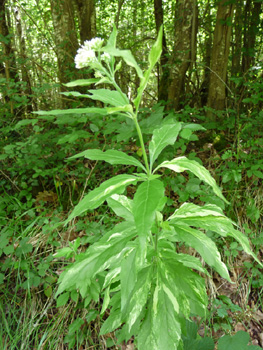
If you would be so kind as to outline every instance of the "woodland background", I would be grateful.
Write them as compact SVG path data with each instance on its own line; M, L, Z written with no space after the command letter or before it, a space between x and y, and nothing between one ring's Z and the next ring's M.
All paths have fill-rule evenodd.
M196 179L187 174L167 179L167 187L173 199L169 204L171 209L186 200L195 202L197 196L205 203L215 203L223 208L249 238L256 253L262 260L263 168L263 51L262 36L263 5L261 0L200 1L196 0L110 1L104 0L0 0L0 187L1 191L0 206L0 319L0 331L3 349L60 349L85 348L104 349L115 348L113 333L106 338L98 337L101 322L97 305L91 310L84 311L79 303L73 301L65 305L57 305L53 298L57 277L65 262L53 258L56 249L62 246L74 245L76 238L80 237L80 249L97 240L112 221L111 213L99 210L80 218L67 229L60 226L61 221L86 192L99 184L113 172L112 168L89 161L67 161L67 157L89 148L118 148L142 156L128 121L120 127L114 120L100 119L88 115L36 116L32 111L74 108L87 106L87 101L60 94L71 89L62 85L73 80L91 77L89 69L76 70L74 60L77 50L83 42L97 36L107 40L115 23L118 30L118 47L131 50L142 68L146 68L147 56L160 28L164 24L163 49L162 56L144 96L141 112L142 127L147 135L147 123L156 123L164 115L174 114L179 121L201 124L206 130L195 132L188 129L168 152L187 156L200 162L210 170L231 205L227 206ZM254 345L263 346L262 288L263 284L262 271L259 266L241 251L237 243L228 240L216 242L231 272L234 285L228 285L217 274L207 287L211 300L209 321L199 323L201 335L205 333L217 339L223 334L234 334L239 330L248 330ZM117 76L119 86L132 97L140 84L132 67L123 65ZM79 92L86 92L81 86ZM122 170L116 167L114 173Z

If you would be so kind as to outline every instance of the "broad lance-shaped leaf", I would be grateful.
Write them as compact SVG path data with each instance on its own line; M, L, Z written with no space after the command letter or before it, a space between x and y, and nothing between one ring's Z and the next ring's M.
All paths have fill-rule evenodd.
M222 199L227 203L229 204L229 203L222 194L221 190L220 189L217 185L214 179L206 168L201 165L197 162L193 160L190 160L183 156L184 157L179 157L174 159L170 161L165 161L158 166L154 171L155 172L160 168L167 168L172 170L178 173L178 172L182 172L186 170L189 170L201 180L205 182L211 186L216 195Z
M175 311L172 303L170 299L167 294L164 290L163 286L157 285L155 288L154 293L153 300L148 303L146 316L143 321L142 326L138 335L138 349L148 350L173 349L177 349L181 338L181 327L180 323L178 319L178 315Z
M65 223L66 224L71 220L77 216L81 215L83 213L88 210L94 209L98 207L109 197L114 194L120 194L124 191L127 186L132 184L135 185L139 179L137 177L130 175L124 174L122 175L118 175L104 182L97 188L88 193L75 207L72 212L69 216Z
M123 322L121 315L120 309L114 308L112 308L109 317L103 323L101 328L100 329L100 333L98 334L102 335L107 334L112 332L121 326Z
M180 254L175 253L174 248L173 250L169 249L160 249L159 252L159 256L163 258L164 259L170 259L178 262L191 269L199 271L208 276L210 276L208 272L203 266L199 258L187 254L179 253ZM158 248L160 245L160 241L158 241Z
M153 135L149 145L150 163L150 168L152 169L154 161L158 158L159 155L165 147L169 145L173 145L177 138L178 134L181 129L181 123L177 122L179 123L173 124L167 124L153 131Z
M105 115L107 114L107 110L103 108L89 107L87 108L70 109L64 110L59 110L43 111L39 111L33 112L34 114L43 115L57 115L76 114L96 114Z
M155 213L161 200L164 196L164 187L163 183L159 180L155 179L156 180L147 180L140 185L137 190L133 200L133 213L135 222L139 237L140 244L138 254L139 259L140 263L139 264L143 263L144 259L146 255L146 243L148 235L154 222L155 217Z
M121 115L127 117L131 119L133 118L133 108L129 103L128 105L124 105L117 107L107 107L105 108L108 114L116 114Z
M183 218L173 218L172 222L177 222L204 229L213 231L224 237L229 236L235 239L241 245L245 252L253 257L258 263L262 265L262 264L258 259L251 249L249 241L247 237L242 233L234 228L231 220L224 216L213 216L211 215L209 216L200 217L196 216L196 217L191 216Z
M134 288L137 279L137 275L138 273L135 261L136 261L136 247L129 255L122 260L121 265L120 281L121 283L121 311L124 312L131 298L131 294Z
M173 259L168 256L167 257L164 251L163 255L164 259L160 260L158 266L158 278L160 286L165 286L164 290L173 305L174 311L179 314L183 314L187 319L191 314L195 314L204 317L206 314L208 301L204 279L195 272L178 261L175 256Z
M115 48L116 47L117 33L117 29L115 24L113 24L113 29L107 42L106 47L111 47Z
M224 237L228 236L232 237L239 242L246 253L250 255L260 264L261 264L253 252L250 247L249 241L247 237L239 231L234 228L235 223L223 214L221 208L211 204L207 204L202 207L191 203L184 203L181 207L174 212L168 219L174 222L180 222L185 223L190 226L200 227L209 230L216 232Z
M136 108L138 108L142 97L142 95L148 83L150 76L151 73L155 65L159 59L161 55L162 49L163 28L162 25L159 31L158 36L156 41L152 47L148 58L149 63L149 67L146 72L142 75L140 77L139 73L138 75L141 79L141 81L140 85L138 89L137 96L134 100L134 104Z
M192 203L185 203L181 205L181 207L176 210L175 211L168 219L169 220L184 218L194 217L215 216L225 217L225 216L222 212L221 208L220 208L215 205L211 204L207 204L201 207Z
M191 228L183 223L179 223L175 222L170 222L172 223L179 238L182 241L196 250L200 254L207 264L214 268L221 276L231 282L229 275L228 270L223 262L222 262L220 254L214 242L202 232L198 230Z
M96 243L89 247L85 253L86 257L82 261L74 263L71 267L60 275L59 280L59 287L55 295L57 295L67 290L71 290L72 288L79 289L85 297L85 286L90 284L90 281L100 272L111 267L111 264L116 264L124 253L133 248L128 247L126 248L127 243L134 237L136 233L135 229L131 227L130 223L124 222L115 227L114 229L107 233Z
M130 165L131 165L142 168L145 172L146 170L145 168L140 161L133 157L128 155L125 153L120 151L114 150L108 150L104 152L98 149L90 149L92 150L87 150L73 156L68 159L83 157L87 158L91 160L100 160L105 161L113 165L117 164Z
M155 179L156 180L149 181L149 180L142 183L138 188L134 197L133 202L133 210L134 218L137 230L138 230L138 234L143 236L147 236L150 231L155 219L155 213L161 200L164 196L164 187L163 183L159 180Z
M65 95L66 96L71 96L83 98L87 98L101 101L106 104L110 104L110 105L114 106L115 111L121 111L133 113L133 108L129 103L129 101L126 95L119 92L106 89L101 89L99 90L87 90L92 94L83 94L77 91L72 91L62 92L61 94ZM107 107L106 111L109 113L109 107Z
M103 51L108 53L113 56L118 57L122 57L123 59L126 63L127 64L135 69L139 77L142 78L143 76L143 74L141 70L130 50L121 50L108 45L105 47L103 47Z
M126 321L128 328L129 333L134 324L137 320L141 313L147 301L149 296L149 292L154 278L152 265L151 265L139 271L134 287L130 292L131 292L130 298L123 313L123 317Z
M106 104L109 104L116 107L129 104L129 100L127 96L125 94L118 91L111 90L107 89L99 89L97 90L89 90L87 91L91 94L90 95L86 95L91 99L100 101Z
M132 200L123 195L114 194L106 200L110 208L119 216L125 219L125 220L133 222L134 220L133 214L132 211Z
M91 78L93 79L79 79L62 85L65 85L67 87L84 86L86 86L91 85L96 83L101 79L95 78Z

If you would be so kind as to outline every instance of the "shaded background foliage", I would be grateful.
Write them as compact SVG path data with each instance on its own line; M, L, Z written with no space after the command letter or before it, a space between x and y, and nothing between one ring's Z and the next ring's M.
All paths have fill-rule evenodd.
M143 65L150 47L160 26L164 23L163 51L161 59L144 99L143 106L150 108L158 102L164 103L166 111L176 111L179 115L185 107L194 109L188 113L188 120L196 121L195 113L202 115L202 121L210 131L203 135L204 140L201 144L218 142L221 138L221 152L227 144L234 145L237 154L247 141L260 143L262 118L261 114L262 94L261 40L262 36L262 5L260 1L210 1L202 2L194 0L178 1L104 1L67 0L51 1L13 1L1 0L1 54L0 58L1 78L1 102L2 165L12 159L10 148L2 149L13 144L14 155L23 146L16 143L25 140L29 133L32 138L32 129L36 128L35 137L40 138L49 130L59 128L67 132L72 126L65 120L57 122L60 126L55 125L48 120L39 122L30 128L31 112L41 109L49 109L82 106L84 102L59 93L67 90L63 84L72 80L89 76L89 71L75 69L74 58L79 44L96 36L107 38L114 22L119 30L119 47L130 48ZM120 71L118 78L121 88L132 96L138 87L138 81L132 69L125 66ZM82 121L69 122L76 123L90 131L88 123L82 115ZM16 124L27 118L26 124ZM56 148L61 148L57 142L53 141ZM72 142L74 137L68 139L68 144ZM38 145L43 141L35 141ZM260 152L261 146L256 149Z
M7 271L22 271L20 284L26 291L32 287L53 288L53 283L41 277L45 275L56 277L51 261L43 246L36 243L33 237L39 235L55 249L58 244L56 221L75 205L86 191L97 185L112 172L111 168L103 168L103 174L95 162L78 160L69 162L66 158L88 148L109 148L122 149L140 157L140 149L136 141L127 142L135 134L127 120L120 125L113 118L109 123L108 116L100 120L89 115L35 116L33 111L87 106L87 101L60 94L69 90L64 84L75 79L91 77L89 69L76 70L74 60L77 49L85 41L97 36L107 40L114 22L118 29L118 47L130 49L143 69L150 48L156 38L160 26L164 24L163 49L162 55L145 93L141 111L142 128L146 138L151 127L158 124L161 118L175 115L179 121L201 124L207 131L184 130L175 146L167 149L170 154L187 154L190 159L199 159L213 174L232 206L226 208L197 180L188 175L167 179L167 189L174 202L169 203L171 209L186 200L194 202L198 195L204 203L215 203L228 211L228 215L240 224L253 243L256 251L261 257L263 240L262 233L263 126L262 25L262 1L252 0L213 1L183 0L110 1L102 0L0 0L0 186L1 190L0 215L3 267L0 278L6 276ZM260 270L249 261L244 261L238 248L229 240L222 243L222 254L233 268L234 263L240 267L233 269L234 282L249 281L250 291L247 295L250 305L260 304L263 283ZM82 237L83 231L95 233L89 240L95 240L104 232L100 223L109 224L109 216L95 211L92 216L79 221L71 231L60 236L61 241L69 242L80 236L83 246L88 242ZM120 88L130 96L134 95L140 84L132 68L123 65L117 77ZM227 328L215 308L212 312L214 323ZM42 253L34 267L29 262L32 252L37 253L40 249ZM22 258L22 265L14 262ZM85 88L80 87L79 92L85 92ZM122 169L116 168L116 173L121 173ZM89 223L95 218L96 223Z

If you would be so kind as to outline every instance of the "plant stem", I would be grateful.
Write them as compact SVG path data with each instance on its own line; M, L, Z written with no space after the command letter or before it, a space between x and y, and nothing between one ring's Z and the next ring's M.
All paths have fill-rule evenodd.
M144 161L146 168L148 177L149 175L150 177L151 171L149 165L147 156L144 144L142 133L137 119L139 103L137 107L135 113L133 113L132 117L135 124L141 147L143 155ZM116 82L114 78L114 73L113 75L111 71L111 75L105 68L104 70L104 74L108 77L112 84L115 88L122 96L125 102L126 103L127 103L126 96Z
M144 161L146 168L148 177L151 173L150 170L148 160L145 148L142 134L137 118L137 113L136 113L133 118L136 128L138 134L141 147L144 160Z

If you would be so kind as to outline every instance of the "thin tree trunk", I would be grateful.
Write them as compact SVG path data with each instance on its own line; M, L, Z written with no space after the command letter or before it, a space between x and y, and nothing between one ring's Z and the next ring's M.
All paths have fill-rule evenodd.
M184 88L184 84L186 73L191 63L195 58L196 37L197 27L193 30L192 26L196 26L197 23L196 19L197 15L197 5L195 0L178 0L176 5L175 16L175 41L172 60L170 62L170 75L168 85L168 98L172 107L177 111L180 107L180 99Z
M204 71L203 82L202 82L200 90L200 104L201 106L205 106L207 104L209 83L210 73L209 67L210 68L212 49L212 23L211 8L211 4L209 0L208 0L206 6L204 13L204 20L203 24L205 31L206 37L204 45L204 66L205 64Z
M96 13L95 4L94 0L75 0L76 6L77 4L77 9L79 21L79 27L81 43L82 43L82 45L85 40L90 40L96 36Z
M29 73L27 66L28 59L26 56L26 48L25 37L23 31L20 14L18 7L15 11L16 26L19 44L20 66L22 81L24 82L23 93L27 98L28 102L26 106L26 112L29 113L33 111L33 104L32 97L33 95L31 85L31 81Z
M244 43L243 47L242 66L242 70L245 74L251 66L252 67L255 61L255 50L256 36L259 30L260 17L262 10L262 6L261 2L252 2L251 0L247 0L245 8L244 27Z
M168 58L168 51L166 42L166 38L165 31L163 33L162 52L160 60L161 63L159 72L158 97L158 101L167 101L168 97L168 79L169 75ZM155 21L157 32L158 33L160 29L161 25L163 25L164 21L163 20L163 7L162 0L154 0L154 7Z
M126 0L118 0L118 7L114 22L116 26L117 29L119 25L119 23L121 9L125 1Z
M208 97L208 107L217 110L222 110L225 108L226 98L226 83L228 62L230 45L231 33L232 28L231 24L234 10L234 4L229 2L228 0L221 0L219 3L218 8L215 28L213 44L211 63L210 69L211 67L210 75ZM216 119L216 115L211 112L207 114L208 118L213 120Z
M57 61L58 65L58 75L59 81L61 85L61 91L65 91L65 86L64 88L63 84L77 77L77 71L75 68L74 59L79 45L78 44L74 18L74 10L73 5L71 0L50 0L51 6L51 11L54 29L54 40L56 48ZM65 107L65 101L61 100L60 103L62 103L61 107Z
M233 27L234 29L234 40L232 40L232 62L231 73L234 77L235 76L242 73L241 65L242 51L242 35L244 19L243 16L243 2L242 0L238 0L236 4L235 19Z
M0 41L3 49L1 56L1 60L3 63L2 70L4 74L5 78L7 82L7 90L9 85L8 84L12 81L16 82L19 80L18 77L17 67L16 66L15 53L13 49L10 34L9 29L6 18L6 14L7 10L6 5L6 0L0 0L0 33L1 37ZM5 96L2 92L2 98L5 102L10 104L10 110L11 114L14 114L14 102L10 99L8 91Z

